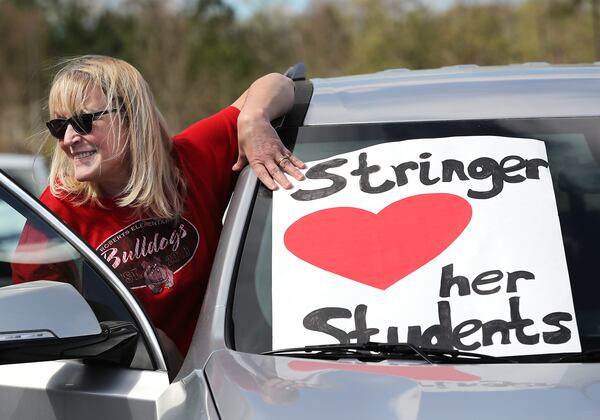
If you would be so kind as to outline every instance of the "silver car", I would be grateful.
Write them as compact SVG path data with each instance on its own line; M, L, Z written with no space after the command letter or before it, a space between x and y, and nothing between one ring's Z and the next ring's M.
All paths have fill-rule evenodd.
M239 419L375 418L380 419L600 419L600 281L595 266L600 254L600 66L556 66L535 64L485 68L465 66L420 71L394 70L359 76L306 80L301 65L288 71L296 84L295 108L276 124L283 141L308 164L307 179L292 191L269 192L247 168L239 177L226 217L203 306L190 350L181 366L174 366L163 351L159 337L141 307L100 257L32 197L0 172L0 201L20 220L34 225L49 240L17 250L10 246L0 248L0 316L0 418L19 419ZM363 274L373 267L361 260L366 254L386 267L407 259L404 252L385 257L378 245L415 228L418 246L404 248L409 255L431 246L430 239L455 222L448 210L438 211L438 225L410 224L372 236L358 251L347 243L365 237L356 219L348 227L348 239L329 244L331 230L355 217L361 208L371 219L384 213L383 204L372 204L387 192L400 194L412 178L429 201L410 213L415 219L432 208L446 209L440 198L453 181L478 182L465 196L473 213L444 246L396 277L374 280ZM63 268L64 282L41 281L11 285L14 264L44 264ZM348 214L340 211L311 230L313 240L298 241L299 222L344 206L316 205L322 198L337 198L354 188ZM486 154L460 172L457 159L444 159L437 178L432 153L468 157L472 150ZM539 238L517 239L512 250L494 236L517 226L516 236L535 227ZM507 204L483 206L478 199L501 195L530 218L517 221L507 210ZM414 145L432 147L411 161L408 154L389 156L388 150L407 150ZM486 319L495 296L503 293L510 306L500 307L497 319ZM476 230L469 225L483 208L495 217ZM549 274L537 277L514 262L537 264ZM367 155L397 159L398 165L367 163ZM504 265L502 271L482 263L491 256ZM452 305L452 323L443 316L445 302ZM439 319L417 319L431 308ZM428 270L443 266L442 277L431 276ZM419 290L408 290L416 278L423 279ZM530 313L540 310L546 329ZM447 268L449 256L464 263ZM493 157L509 148L510 155L501 160ZM558 310L549 314L543 312L551 302ZM470 242L461 249L461 240L468 232ZM459 316L477 317L459 324ZM543 284L548 294L536 294ZM517 192L526 184L535 189ZM394 318L375 328L388 315ZM474 244L488 244L492 252ZM408 198L398 195L394 204Z

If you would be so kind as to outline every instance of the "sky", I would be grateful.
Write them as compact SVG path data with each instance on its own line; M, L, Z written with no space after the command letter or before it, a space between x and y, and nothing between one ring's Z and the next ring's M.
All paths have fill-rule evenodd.
M310 2L310 0L228 0L224 0L224 2L232 6L239 17L244 18L250 16L257 9L267 6L282 6L288 8L293 12L301 12ZM451 6L456 0L422 0L423 3L434 9L443 10ZM523 0L463 0L464 2L473 3L482 3L503 2L516 3Z
M224 0L224 2L232 6L238 16L242 18L248 17L257 9L270 5L281 5L287 7L294 12L300 12L306 7L310 0L287 0L289 1L279 0Z

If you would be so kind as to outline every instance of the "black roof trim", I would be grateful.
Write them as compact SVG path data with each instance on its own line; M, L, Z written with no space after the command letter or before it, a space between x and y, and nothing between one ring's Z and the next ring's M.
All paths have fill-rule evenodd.
M289 67L285 73L285 77L286 76L292 79L293 81L306 80L306 69L304 63L300 62L301 63L294 64L293 66Z
M284 75L293 80L295 85L294 102L292 109L285 115L272 121L272 124L275 129L280 129L284 127L297 127L303 125L303 124L313 92L313 85L311 81L306 79L306 69L304 63L298 63L288 68Z

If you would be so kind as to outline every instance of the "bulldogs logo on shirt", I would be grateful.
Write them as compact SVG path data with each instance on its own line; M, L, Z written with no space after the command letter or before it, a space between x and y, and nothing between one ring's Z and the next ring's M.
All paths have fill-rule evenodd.
M187 264L195 254L199 241L199 234L195 227L184 217L176 221L147 219L137 221L111 236L98 246L97 250L100 254L116 272L124 283L130 288L148 287L155 294L161 293L164 289L173 287L174 274Z

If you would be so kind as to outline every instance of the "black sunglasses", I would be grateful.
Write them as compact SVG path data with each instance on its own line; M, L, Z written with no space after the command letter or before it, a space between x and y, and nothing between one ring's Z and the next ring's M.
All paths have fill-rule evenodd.
M68 126L70 124L76 132L83 135L91 133L93 126L93 121L98 119L104 115L119 111L115 107L114 109L106 110L93 113L85 113L74 115L68 119L60 118L51 120L45 123L51 135L59 140L63 140Z

